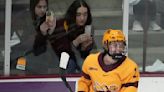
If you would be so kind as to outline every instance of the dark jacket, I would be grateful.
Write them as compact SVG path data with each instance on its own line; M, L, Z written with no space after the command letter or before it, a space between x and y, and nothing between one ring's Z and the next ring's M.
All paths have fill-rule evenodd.
M46 52L46 48L47 40L49 40L55 53L60 57L61 52L65 52L70 53L68 54L72 57L75 57L74 52L72 50L72 41L81 34L84 33L84 27L78 27L78 26L74 24L70 25L67 25L68 29L64 26L64 22L67 22L63 19L59 19L61 20L57 20L56 25L56 27L53 33L54 34L44 36L41 34L37 34L36 37L34 44L34 51L35 55L38 55L44 52L45 50ZM81 48L79 44L79 47L76 48L78 49L80 53L82 58L85 58L89 53L92 48L92 46L85 51L81 51Z

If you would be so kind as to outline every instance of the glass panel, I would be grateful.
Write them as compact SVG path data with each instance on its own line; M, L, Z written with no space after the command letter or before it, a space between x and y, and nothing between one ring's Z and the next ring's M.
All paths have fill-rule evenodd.
M163 58L164 54L164 42L160 40L163 36L164 35L163 24L162 20L164 11L160 9L163 7L164 7L163 4L164 6L164 1L162 0L153 0L148 2L147 3L148 10L148 14L147 14L149 19L148 20L149 23L148 30L147 47L147 56L146 61L147 59L146 66L146 71L151 72L157 72L161 71L164 72L164 56ZM147 67L150 66L152 67Z
M3 75L4 66L3 68L4 64L4 43L5 45L4 40L5 34L4 36L5 30L5 0L0 0L0 75Z
M159 7L164 6L160 3L164 2L161 0L135 0L132 2L130 2L130 8L129 16L130 14L129 21L129 56L131 57L139 64L141 72L142 71L155 72L164 70L163 67L159 67L163 65L164 57L163 59L164 51L163 53L164 47L164 45L162 41L160 41L160 39L162 36L163 35L162 22L161 20L163 16L162 17L161 8ZM144 67L146 68L143 68Z
M60 73L59 64L59 59L55 54L53 49L56 44L51 46L50 42L48 40L47 43L48 43L47 47L46 52L43 53L35 57L34 53L29 52L32 50L36 33L37 33L33 24L32 18L30 14L29 4L30 0L13 0L12 7L12 22L11 37L11 41L13 41L13 43L11 46L11 75L35 75L46 74L44 75L51 74L58 74ZM93 49L93 53L94 52L98 50L103 50L101 45L103 32L108 28L118 29L122 29L122 19L123 16L122 11L122 0L103 0L103 2L100 0L94 0L94 2L90 0L86 0L91 9L92 17L92 24L94 28L94 38L96 45ZM58 19L63 18L63 17L66 12L68 8L74 0L49 0L49 10L53 10L56 18ZM25 60L26 62L26 68L25 66L23 61ZM77 62L81 61L79 60L81 59L77 58ZM79 73L78 69L77 71L76 69L75 73ZM79 63L80 68L82 65L82 63ZM24 55L29 51L28 55ZM23 56L25 58L19 58ZM75 66L72 63L73 67ZM63 39L61 42L62 43ZM74 54L77 55L79 54Z

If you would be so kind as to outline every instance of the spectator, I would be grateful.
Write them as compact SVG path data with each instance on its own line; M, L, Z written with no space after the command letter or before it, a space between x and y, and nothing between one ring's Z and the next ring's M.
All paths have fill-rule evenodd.
M145 16L146 11L148 13L147 15L149 16L147 16L149 23L148 22L149 28L149 30L161 30L161 28L156 22L156 14L157 14L155 1L153 0L134 0L129 4L131 5L132 3L133 7L134 17L135 18L133 23L133 27L132 30L135 31L143 31L143 23L145 23L144 21L146 14Z
M44 37L47 37L47 35L52 33L54 30L56 25L56 21L54 17L55 16L51 16L53 17L51 21L47 21L46 18L46 14L48 10L48 0L30 0L30 9L33 22L33 24L35 28L36 34L35 34L35 38L37 38L36 36L41 35ZM29 57L30 60L28 61L35 61L35 64L34 62L27 66L31 67L29 69L30 73L31 72L34 74L45 74L49 73L50 68L53 68L58 66L59 65L54 62L55 61L57 60L56 54L53 52L52 51L51 47L48 41L44 41L46 42L41 44L43 44L47 43L47 47L44 46L46 45L40 45L39 47L41 52L46 52L40 55L37 55L34 51L34 56L32 53L32 58ZM42 35L41 31L42 30L47 30L50 32L47 32ZM46 51L43 51L43 48L46 48Z
M55 67L55 63L52 61L56 61L54 60L57 59L57 58L52 50L51 51L50 45L46 46L48 47L45 53L41 54L43 55L34 56L35 52L33 55L33 44L35 39L35 35L41 34L40 28L42 27L42 29L49 29L49 32L53 31L50 29L53 29L54 31L55 25L55 19L50 23L45 21L46 19L46 12L48 9L48 0L30 0L30 10L32 18L33 24L32 26L31 24L31 28L33 28L33 29L29 37L30 41L30 42L23 40L22 45L18 46L19 47L23 48L23 50L18 48L16 52L14 48L14 52L12 51L13 54L16 54L20 49L23 53L22 52L19 56L15 57L18 58L18 61L22 62L26 62L25 69L26 74L45 74L49 73L49 70L50 66L53 66L53 68ZM26 59L22 59L18 57L23 57ZM27 35L25 31L24 35ZM43 45L41 48L45 48ZM28 30L26 31L30 31L32 30ZM26 46L24 45L25 43L26 45ZM23 60L23 61L19 61L21 60ZM34 29L33 27L34 25Z

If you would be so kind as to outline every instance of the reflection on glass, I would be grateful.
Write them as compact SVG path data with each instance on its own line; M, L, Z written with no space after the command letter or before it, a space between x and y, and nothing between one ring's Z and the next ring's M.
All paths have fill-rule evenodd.
M89 50L93 51L91 52L95 52L98 50L102 50L101 42L104 31L108 28L118 29L122 29L122 1L120 0L106 0L102 1L96 0L94 3L89 0L86 0L87 4L89 5L91 9L92 19L92 24L83 22L82 18L86 18L90 16L89 15L88 11L84 12L81 12L80 9L86 10L85 9L87 8L81 8L78 7L75 15L76 21L76 22L72 24L68 24L69 22L72 23L72 21L65 23L62 18L69 8L68 8L71 4L71 2L63 1L49 0L49 7L46 6L45 2L40 2L43 4L39 4L39 2L37 2L36 3L37 8L33 7L33 10L37 9L42 9L46 12L39 14L37 11L36 14L38 13L38 16L34 16L34 11L30 12L31 8L29 7L30 3L30 1L34 0L28 0L15 1L13 0L12 9L13 7L12 16L11 42L12 41L14 42L11 46L11 75L36 75L45 74L43 75L52 74L59 74L59 62L61 51L64 50L68 44L69 44L67 40L70 39L72 43L75 39L76 38L80 38L72 45L71 46L71 50L72 48L74 52L74 56L77 56L76 61L75 63L75 58L71 58L69 61L74 63L68 63L68 68L70 68L71 69L65 72L68 73L80 73L81 71L80 69L85 58L89 53L89 52L80 55L80 53L87 48ZM86 40L86 36L85 38L84 35L77 37L82 33L74 32L76 34L69 34L69 32L70 29L68 25L75 25L77 22L77 25L82 25L86 24L90 26L87 30L86 33L92 36L87 39L91 39L91 37L93 37L93 41L96 43L93 46L92 50L85 46L85 45L90 42L83 43L79 43L81 42L79 41ZM50 7L55 12L54 15L57 19L56 23L57 25L55 30L54 31L53 29L54 33L48 31L53 31L49 27L47 32L44 33L40 27L44 22L44 18L47 10ZM43 49L41 44L40 43L39 45L37 41L36 42L38 34L42 34L38 36L44 37L48 35L48 38L44 39L45 41L42 40L41 42L46 42L42 44L47 45L46 46L46 50L43 45ZM68 36L62 36L58 30L61 31L61 29L58 26L59 21L63 21L64 28L66 29L61 32L63 32L67 35L68 33ZM39 46L34 49L33 50L34 43L38 45ZM59 6L60 5L65 6L64 9ZM43 20L40 20L40 16L41 18L43 14ZM81 55L85 57L81 60ZM71 57L73 56L72 53L69 53ZM35 49L39 47L41 47L41 49ZM55 40L58 38L62 40ZM79 68L75 67L77 66L81 66ZM94 27L94 31L93 33L93 28L89 28ZM85 31L85 28L82 29ZM78 50L81 49L81 52ZM59 52L57 51L61 49ZM64 31L69 30L66 32ZM74 0L72 0L73 3ZM40 0L35 0L38 1ZM65 45L60 45L63 44ZM84 47L79 47L82 46Z
M137 62L141 68L140 69L142 72L143 65L144 63L142 62L146 62L145 66L145 71L153 72L164 71L164 69L160 66L163 66L164 64L163 63L164 59L163 57L164 53L162 52L160 52L164 50L164 43L159 41L163 34L162 23L162 18L161 5L163 1L161 0L131 0L130 5L133 9L132 13L130 13L129 28L130 26L129 35L129 55L137 61ZM144 51L146 52L146 55L143 55ZM146 48L146 50L144 49L142 48ZM146 34L147 36L144 35ZM145 58L147 59L142 59Z

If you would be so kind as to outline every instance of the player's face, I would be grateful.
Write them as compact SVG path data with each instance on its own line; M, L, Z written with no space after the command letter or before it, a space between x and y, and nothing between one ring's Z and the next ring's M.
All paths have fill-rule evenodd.
M84 26L87 20L88 16L88 11L86 7L82 6L78 8L76 14L76 24L80 26Z
M38 4L36 5L35 10L35 14L39 17L43 17L45 15L47 8L47 4L45 0L40 0Z
M120 41L122 42L111 42L109 45L109 52L112 56L112 54L117 54L124 53L125 47L125 46L124 42Z

